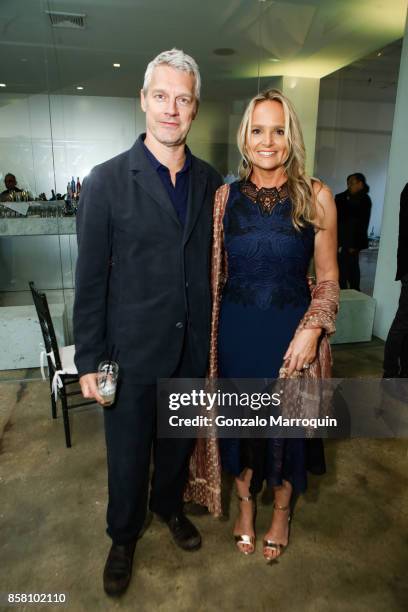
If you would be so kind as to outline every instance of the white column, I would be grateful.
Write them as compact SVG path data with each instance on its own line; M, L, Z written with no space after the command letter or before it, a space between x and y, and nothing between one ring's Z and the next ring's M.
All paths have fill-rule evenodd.
M301 123L306 149L306 170L309 175L314 175L314 167L317 125L319 98L320 79L316 78L307 78L301 77L283 76L281 88L283 93L289 98L294 105Z
M404 186L408 181L408 114L407 110L408 90L408 21L407 24L403 44L394 118L385 195L379 253L376 271L374 294L377 304L374 325L374 334L382 339L385 339L396 311L400 290L400 283L395 281L398 232L398 225L400 194Z

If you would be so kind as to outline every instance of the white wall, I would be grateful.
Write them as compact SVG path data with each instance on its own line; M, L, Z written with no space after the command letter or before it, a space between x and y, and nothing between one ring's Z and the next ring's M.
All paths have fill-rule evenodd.
M228 155L229 123L230 107L228 103L223 103L207 101L201 103L198 114L192 125L190 133L188 137L188 144L194 154L198 157L213 165L218 171L224 175L228 173Z
M303 136L306 152L306 171L309 175L313 175L316 151L316 135L319 101L320 79L316 78L307 78L291 76L284 76L282 79L282 91L291 101L295 108L302 127Z
M380 234L386 182L394 109L394 104L386 103L339 100L321 100L319 106L316 152L315 175L325 181L335 193L346 190L346 177L353 172L361 172L365 175L370 186L370 194L373 204L369 232L373 226L375 235Z
M128 148L133 142L140 126L136 109L135 98L105 98L81 96L49 96L45 95L23 96L8 96L2 95L0 99L0 171L3 176L8 172L16 174L20 187L28 188L34 195L44 192L50 197L52 187L65 194L67 181L73 176L83 178L95 164L99 163Z
M93 166L129 148L134 142L140 123L135 99L131 98L87 97L77 96L51 96L51 115L53 150L54 150L56 183L59 191L65 192L66 184L71 175L83 177L87 175Z

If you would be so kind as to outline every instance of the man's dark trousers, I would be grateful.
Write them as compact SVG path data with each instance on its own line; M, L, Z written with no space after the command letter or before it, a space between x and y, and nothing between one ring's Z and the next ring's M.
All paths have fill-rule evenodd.
M394 377L408 378L408 273L401 278L401 291L398 309L388 334L384 351L384 363L383 365L385 378L396 378Z
M342 247L342 251L338 254L339 276L339 284L341 289L346 289L348 288L360 291L360 277L359 254L359 250L352 253L345 247Z
M127 381L119 386L116 400L113 407L104 409L106 442L107 448L109 500L107 515L107 533L116 544L124 544L137 538L143 526L146 515L149 484L149 471L152 447L154 468L149 506L151 510L165 519L182 510L183 502L183 492L188 476L188 464L195 440L178 438L176 439L156 438L156 385L148 385L134 384ZM198 377L198 373L193 371L188 342L186 338L178 367L173 376L180 378L189 378Z

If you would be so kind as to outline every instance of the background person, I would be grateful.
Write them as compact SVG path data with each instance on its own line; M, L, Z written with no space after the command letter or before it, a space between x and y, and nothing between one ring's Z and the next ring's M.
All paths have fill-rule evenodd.
M359 173L353 173L347 177L347 190L335 196L335 200L337 208L338 236L338 249L339 281L341 289L354 289L360 292L360 276L359 255L361 250L368 248L368 229L372 204L369 195L369 187L363 174Z
M402 191L400 199L399 228L397 259L397 271L395 281L401 280L401 290L398 308L387 337L384 350L384 361L383 365L384 373L384 378L408 378L408 182Z
M0 201L8 201L13 194L23 192L17 185L17 180L14 174L10 173L7 173L4 178L4 183L6 187L4 191L0 193Z

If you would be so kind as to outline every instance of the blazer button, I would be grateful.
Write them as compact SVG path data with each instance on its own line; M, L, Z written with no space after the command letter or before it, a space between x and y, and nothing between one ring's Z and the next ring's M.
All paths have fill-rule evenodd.
M180 329L183 328L183 323L181 322L177 322L176 324L176 328Z

